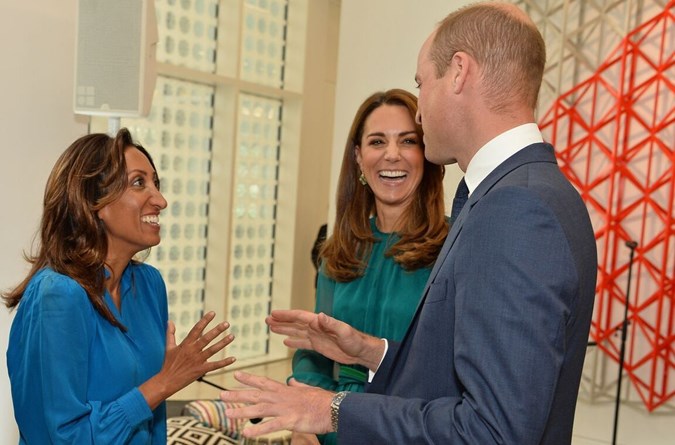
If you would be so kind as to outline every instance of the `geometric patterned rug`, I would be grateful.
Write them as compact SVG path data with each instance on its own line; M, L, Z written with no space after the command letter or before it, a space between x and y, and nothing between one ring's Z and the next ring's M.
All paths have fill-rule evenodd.
M221 445L238 444L237 441L214 429L203 425L195 417L171 417L167 419L167 445Z

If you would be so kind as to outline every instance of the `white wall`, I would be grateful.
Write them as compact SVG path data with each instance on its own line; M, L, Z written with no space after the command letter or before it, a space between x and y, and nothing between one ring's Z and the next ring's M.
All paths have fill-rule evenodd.
M2 229L0 233L0 289L5 290L16 284L24 276L27 266L22 257L22 251L29 248L39 222L44 185L50 170L58 155L76 138L86 133L86 121L75 117L72 111L72 92L75 39L76 0L34 0L26 1L0 0L0 59L2 63L0 74L0 133L3 137L0 152L0 202L2 210ZM11 315L4 307L0 305L0 414L0 444L18 443L18 433L14 421L6 365L6 351Z
M471 1L465 0L342 0L335 115L333 137L333 153L330 195L331 204L328 221L334 222L334 200L341 161L348 131L357 108L363 100L375 91L393 88L403 88L417 95L414 79L419 48L437 24L449 13ZM462 173L456 166L449 166L446 171L445 185L447 214L449 212L451 200Z

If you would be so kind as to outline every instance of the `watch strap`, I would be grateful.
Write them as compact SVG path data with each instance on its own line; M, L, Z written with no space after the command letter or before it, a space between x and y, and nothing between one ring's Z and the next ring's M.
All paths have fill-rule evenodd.
M330 405L331 411L331 424L334 432L338 432L339 408L342 401L348 393L347 391L340 391L334 395Z

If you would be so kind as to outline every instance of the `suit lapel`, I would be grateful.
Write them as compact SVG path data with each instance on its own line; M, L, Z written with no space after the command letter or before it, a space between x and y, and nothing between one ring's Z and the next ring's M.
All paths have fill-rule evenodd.
M419 302L413 320L415 322L419 312L425 301L430 286L435 280L462 228L463 224L474 205L505 176L517 168L529 163L538 162L556 162L553 146L546 144L533 144L519 151L501 164L487 176L471 194L459 215L451 228L427 281L422 297Z

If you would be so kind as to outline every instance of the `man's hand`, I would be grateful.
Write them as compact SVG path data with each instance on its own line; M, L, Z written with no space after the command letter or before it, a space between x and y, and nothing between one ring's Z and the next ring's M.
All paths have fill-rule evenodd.
M289 337L284 340L284 344L292 348L296 348L313 350L337 362L345 364L358 364L366 367L372 371L376 371L384 354L384 341L380 339L364 334L345 323L322 313L317 314L301 310L275 310L265 319L271 331Z
M262 423L247 426L243 431L244 436L253 437L281 430L287 430L303 433L323 434L332 431L330 407L334 393L321 389L302 384L292 379L288 386L270 379L253 375L238 371L234 373L235 379L250 388L235 390L229 390L221 392L221 399L226 402L245 403L249 405L236 408L227 408L225 413L228 418L266 418Z

